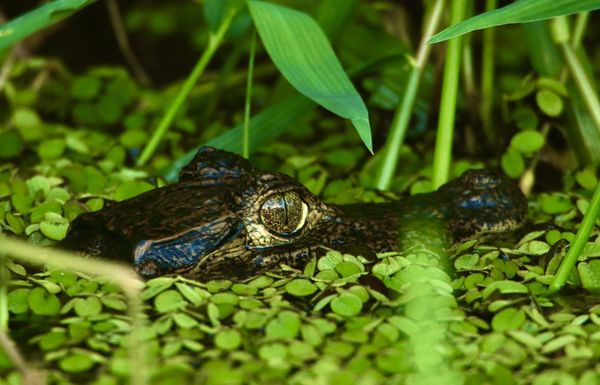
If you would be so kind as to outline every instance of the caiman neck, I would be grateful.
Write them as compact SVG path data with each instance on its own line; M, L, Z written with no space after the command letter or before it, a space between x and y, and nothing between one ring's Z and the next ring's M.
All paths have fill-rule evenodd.
M339 223L336 227L344 230L336 237L339 245L351 246L354 245L367 245L372 249L378 252L392 251L397 249L401 226L401 221L396 203L361 203L338 206L339 212ZM335 232L337 229L330 229Z

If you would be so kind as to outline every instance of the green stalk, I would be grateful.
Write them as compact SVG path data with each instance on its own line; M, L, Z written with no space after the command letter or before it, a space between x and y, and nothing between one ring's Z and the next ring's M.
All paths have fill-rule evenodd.
M549 289L550 293L554 293L560 290L564 285L577 261L579 256L583 250L590 236L597 218L600 212L600 182L596 187L589 206L588 207L585 212L583 220L573 240L571 245L556 274L554 279L551 284Z
M462 46L462 70L463 84L467 100L469 105L476 100L476 87L473 57L472 40L473 34L465 34ZM473 16L474 8L473 0L466 0L464 19Z
M250 50L249 64L248 68L246 89L245 102L244 118L243 139L243 156L248 159L250 154L250 119L251 105L252 87L252 83L254 68L254 63L256 40L256 32L254 31L252 35Z
M588 77L580 61L569 42L569 35L565 17L558 17L553 20L553 36L560 47L568 68L580 93L583 98L584 103L597 129L600 130L600 103L596 91L593 89L591 81Z
M219 28L215 33L211 33L209 37L208 45L206 49L190 74L187 78L178 94L166 112L137 161L137 165L141 166L145 164L153 154L161 141L178 112L194 86L203 73L205 69L220 45L236 13L235 9L231 8L224 18Z
M377 173L375 187L381 190L387 190L390 186L397 166L400 150L404 140L407 128L412 112L414 103L419 85L419 81L427 60L431 47L427 42L437 30L441 17L445 2L445 0L437 0L435 3L429 19L426 23L427 27L420 44L416 60L410 74L409 79L402 100L395 113L386 143L383 149L383 159Z
M7 269L5 265L6 258L4 254L0 252L0 330L4 331L8 331L8 321L9 319L8 308L7 283L9 278Z
M577 15L575 23L572 34L571 45L574 50L578 49L588 24L590 12L582 12Z
M462 38L458 37L449 41L446 56L440 111L434 156L432 184L436 189L448 180L450 167L452 144L454 122L456 107L460 72L461 46ZM466 4L465 0L456 0L451 3L451 23L452 25L462 21L466 8Z
M482 64L481 83L481 92L482 94L480 110L484 132L487 138L489 143L494 143L494 135L492 114L492 110L494 99L494 76L495 28L484 28L483 35ZM497 4L497 0L486 0L486 13L496 8Z

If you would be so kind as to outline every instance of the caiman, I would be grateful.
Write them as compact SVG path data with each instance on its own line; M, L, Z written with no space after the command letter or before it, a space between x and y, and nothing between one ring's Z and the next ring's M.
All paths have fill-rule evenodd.
M395 251L417 234L434 233L447 239L449 244L488 234L514 230L523 224L527 209L527 201L515 183L505 176L487 170L470 170L431 193L419 194L393 202L336 205L325 202L285 174L260 172L247 160L235 154L210 147L202 147L191 162L180 171L178 183L152 190L127 200L111 204L99 211L81 214L73 221L67 237L59 246L94 256L100 256L132 263L136 271L147 278L172 273L199 280L222 278L238 280L279 267L281 263L300 268L325 249L342 249L350 245L363 245L376 252Z

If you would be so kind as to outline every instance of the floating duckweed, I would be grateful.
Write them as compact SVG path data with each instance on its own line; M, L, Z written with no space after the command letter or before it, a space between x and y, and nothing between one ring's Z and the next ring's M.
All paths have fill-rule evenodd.
M67 231L69 227L69 221L65 218L63 218L60 214L52 212L46 212L43 219L40 224L40 229L43 234L47 237L54 240L61 240L65 238Z
M294 296L300 297L307 296L314 294L318 289L318 287L309 281L304 279L296 279L291 281L285 285L285 290L290 294Z
M343 293L333 298L330 304L331 308L336 314L347 317L353 316L361 312L362 307L362 303L361 299L357 296L353 294L347 293Z
M186 302L178 291L173 290L169 289L169 290L164 291L157 295L154 301L154 305L157 311L164 313L172 312L183 308L186 306Z

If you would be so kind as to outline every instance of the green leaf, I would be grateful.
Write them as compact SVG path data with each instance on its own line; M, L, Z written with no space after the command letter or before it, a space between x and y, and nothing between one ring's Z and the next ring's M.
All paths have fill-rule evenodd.
M272 60L288 81L301 93L337 115L351 120L366 147L372 152L372 141L367 108L341 66L326 36L317 23L307 14L274 4L256 1L248 1L249 9L263 43Z
M35 32L52 24L66 17L88 5L96 0L55 0L39 7L0 26L0 50L4 49Z
M575 178L577 183L585 189L590 190L594 189L598 183L598 179L595 174L595 170L591 168L586 168L582 170L575 173Z
M79 373L84 372L90 369L94 365L94 361L89 355L80 353L76 353L62 358L59 362L59 367L63 370L68 373Z
M60 302L58 298L54 294L50 294L47 290L41 287L37 287L32 289L29 293L28 300L29 307L34 314L43 315L57 315L60 310Z
M331 302L330 306L334 313L339 315L348 317L353 316L359 313L362 309L362 302L360 298L353 294L347 293L343 293L338 296L334 298Z
M156 310L162 313L166 313L175 311L183 308L187 305L180 293L174 290L166 290L158 295L155 299L154 303Z
M318 288L314 284L307 280L303 279L294 279L286 284L285 287L286 292L292 295L297 297L308 296L316 292Z
M562 213L572 208L573 205L570 199L567 195L559 193L555 193L551 194L540 194L539 201L541 204L542 211L549 214L557 214Z
M475 254L464 254L456 259L454 263L455 268L458 270L462 270L474 268L479 260L479 256Z
M133 197L153 189L155 187L147 182L141 181L127 181L123 183L116 189L114 197L116 201L122 201Z
M86 298L77 298L74 307L75 313L81 317L85 317L97 315L101 313L102 309L102 304L98 298L94 297L90 297Z
M553 117L557 117L562 113L563 109L563 103L561 97L557 94L551 91L547 90L539 90L536 95L536 101L540 109L547 115Z
M24 147L23 139L22 139L20 134L16 131L11 130L9 131L5 131L0 133L0 159L4 159L11 158L15 157L21 153Z
M294 339L299 332L301 323L299 317L296 313L290 311L286 311L280 313L277 317L270 321L266 326L265 332L268 337L276 339Z
M238 330L223 330L216 334L214 342L216 346L224 350L232 351L237 349L241 343L241 336Z
M188 315L184 313L175 313L174 315L173 313L173 318L176 324L180 327L184 329L189 329L198 325L198 323L195 319Z
M191 303L196 306L200 305L203 301L203 299L200 294L196 291L195 292L194 288L184 283L178 282L175 285L179 291L185 298L187 300Z
M40 224L40 229L43 234L47 237L54 240L61 240L65 238L67 231L69 227L69 221L65 218L64 218L59 214L52 212L46 212L43 219Z
M335 270L343 277L347 277L358 274L362 273L361 267L352 262L348 261L342 261L336 265Z
M543 135L536 131L524 131L516 134L511 140L511 146L523 154L529 155L530 154L541 149L544 143L544 139Z
M10 312L14 314L22 314L26 313L29 308L28 297L29 297L30 289L26 288L19 288L12 291L8 294L7 302L7 307Z
M492 327L494 330L499 332L518 329L522 325L525 320L525 314L523 311L512 308L506 308L495 315L492 321Z
M577 267L581 280L582 285L585 289L593 291L600 291L600 260L593 260L588 263L586 262L582 262L577 265Z
M75 79L71 85L70 91L72 96L78 100L87 101L92 99L98 95L101 85L101 81L97 77L89 76L83 76Z
M336 251L328 251L325 256L319 258L317 265L318 269L321 270L334 269L337 264L343 261L342 254Z
M525 164L522 155L515 148L511 146L507 150L501 157L501 165L504 172L509 176L513 178L517 178L524 172L525 168Z
M525 23L540 20L548 19L553 17L600 9L600 2L597 0L579 0L575 1L571 0L518 0L504 7L475 16L454 25L433 36L429 41L430 44L440 42L457 37L472 31L501 25L517 23Z
M526 294L529 292L526 286L519 282L512 281L506 280L496 281L493 282L485 288L482 294L483 299L487 298L491 294L496 290L503 294L513 294L517 293Z

